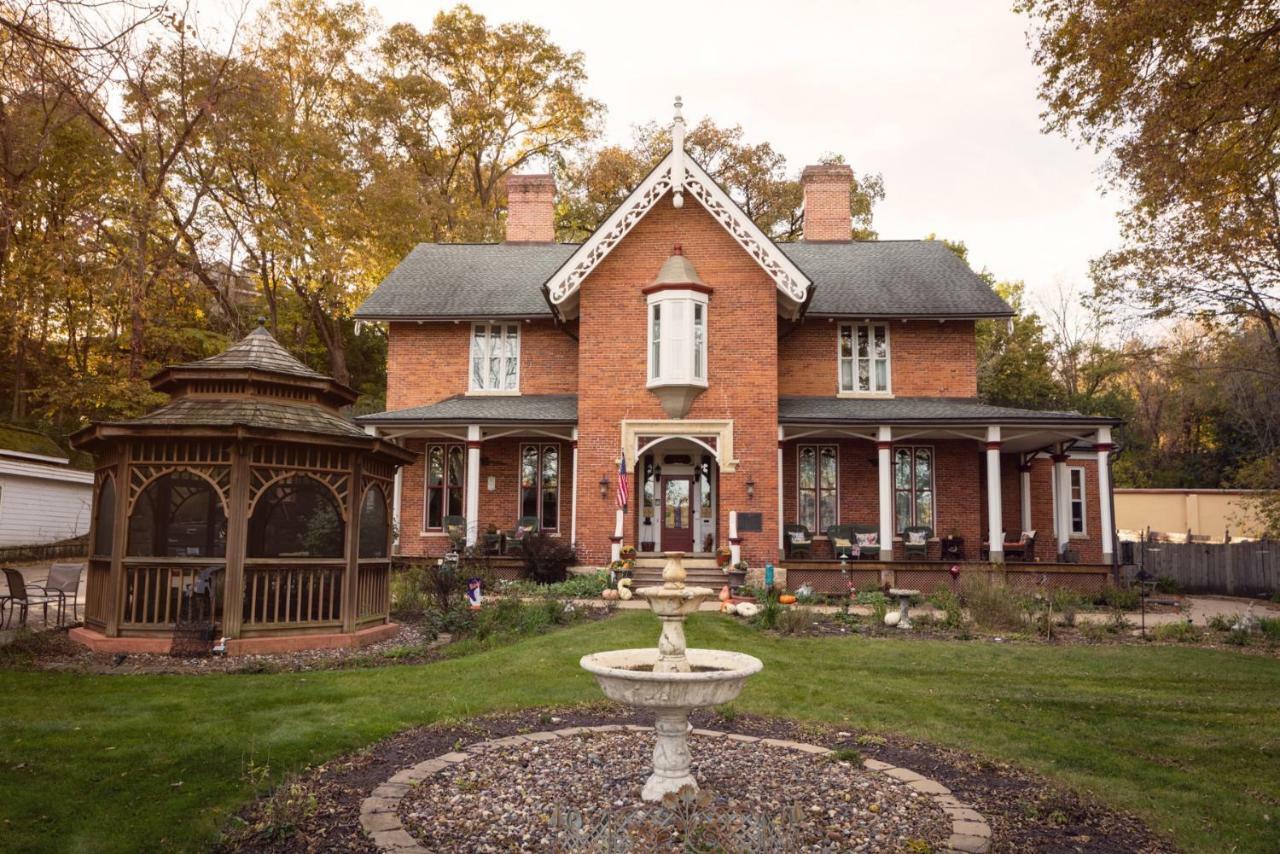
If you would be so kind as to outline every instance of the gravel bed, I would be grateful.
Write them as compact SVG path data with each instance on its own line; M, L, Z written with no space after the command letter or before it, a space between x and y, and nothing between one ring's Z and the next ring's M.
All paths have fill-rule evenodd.
M403 799L399 815L405 828L428 850L464 850L476 852L574 850L574 837L557 817L579 815L588 833L606 823L611 832L625 834L644 850L683 850L671 833L670 818L678 829L700 831L739 850L729 828L744 820L757 824L768 819L793 851L885 851L934 850L951 835L951 821L931 799L883 775L864 770L859 762L837 761L765 744L692 736L693 768L705 797L669 808L639 803L639 791L651 769L653 742L652 732L585 733L554 741L501 747L432 775Z

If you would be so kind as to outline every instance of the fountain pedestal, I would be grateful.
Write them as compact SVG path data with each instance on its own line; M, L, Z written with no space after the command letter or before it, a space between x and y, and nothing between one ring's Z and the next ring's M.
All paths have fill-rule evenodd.
M657 648L613 651L584 656L579 664L594 675L607 698L630 705L654 709L656 738L653 756L654 769L641 792L642 801L660 801L664 795L698 785L691 773L691 756L688 744L689 714L693 709L723 704L738 696L747 677L761 670L763 664L753 656L716 650L687 649L684 631L685 618L716 593L709 588L689 588L684 585L683 553L669 553L661 586L642 588L634 592L645 599L662 624Z

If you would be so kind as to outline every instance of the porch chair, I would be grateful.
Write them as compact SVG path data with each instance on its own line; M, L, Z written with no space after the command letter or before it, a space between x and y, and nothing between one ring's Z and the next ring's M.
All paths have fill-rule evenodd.
M830 542L834 558L838 560L843 559L854 559L856 554L856 540L851 525L832 525L827 528L827 537Z
M879 560L883 544L878 542L879 529L877 525L854 524L849 526L854 536L854 541L858 547L858 551L860 559Z
M78 621L78 597L81 577L85 569L85 563L53 563L43 585L32 585L42 587L44 594L59 597L59 624L62 623L66 604L69 600L73 607L73 621Z
M1037 531L1033 530L1021 532L1018 540L1010 542L1006 532L1003 549L1006 560L1015 556L1023 560L1034 560Z
M923 560L928 559L928 542L933 536L933 530L927 526L908 526L903 529L903 537L904 557L909 559L914 557Z
M813 538L807 526L796 524L784 525L784 543L787 549L788 556L792 558L805 557L812 557L812 550Z
M442 526L450 541L453 550L460 551L465 547L467 532L467 521L465 517L460 515L448 515L443 518Z
M30 606L39 605L43 606L44 623L48 623L48 606L52 603L60 603L60 599L56 596L46 594L40 585L29 585L17 569L6 567L4 571L9 591L0 601L9 611L9 623L12 623L12 615L15 608L19 613L18 626L25 626ZM0 627L4 626L4 620L0 618Z
M523 543L524 537L539 530L538 518L534 516L523 516L518 519L513 529L507 533L505 551L506 555L518 555L523 553Z
M502 554L503 536L501 532L494 530L490 530L485 532L482 536L482 554L489 556L496 556Z

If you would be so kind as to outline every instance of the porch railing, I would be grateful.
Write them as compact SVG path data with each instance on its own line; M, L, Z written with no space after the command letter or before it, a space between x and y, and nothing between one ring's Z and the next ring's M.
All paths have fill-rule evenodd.
M359 563L359 572L357 582L357 609L356 616L357 622L364 623L382 619L388 615L390 607L390 561L364 561Z
M181 621L216 620L220 604L218 600L220 581L213 575L224 566L223 562L204 559L178 562L171 558L141 559L125 559L123 567L123 596L121 601L120 626L130 628L157 629L170 627ZM110 600L108 567L107 577L99 589L106 590L107 608Z
M245 565L242 622L244 629L270 629L307 626L312 627L341 625L345 563L340 560L286 562L249 560Z

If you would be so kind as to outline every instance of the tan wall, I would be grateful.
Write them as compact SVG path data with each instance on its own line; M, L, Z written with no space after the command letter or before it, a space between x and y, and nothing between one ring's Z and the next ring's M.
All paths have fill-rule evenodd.
M1190 530L1193 535L1205 535L1219 541L1229 529L1232 537L1261 537L1267 529L1255 506L1256 494L1244 491L1210 490L1115 489L1116 526L1122 531L1154 531L1168 533L1184 533Z

